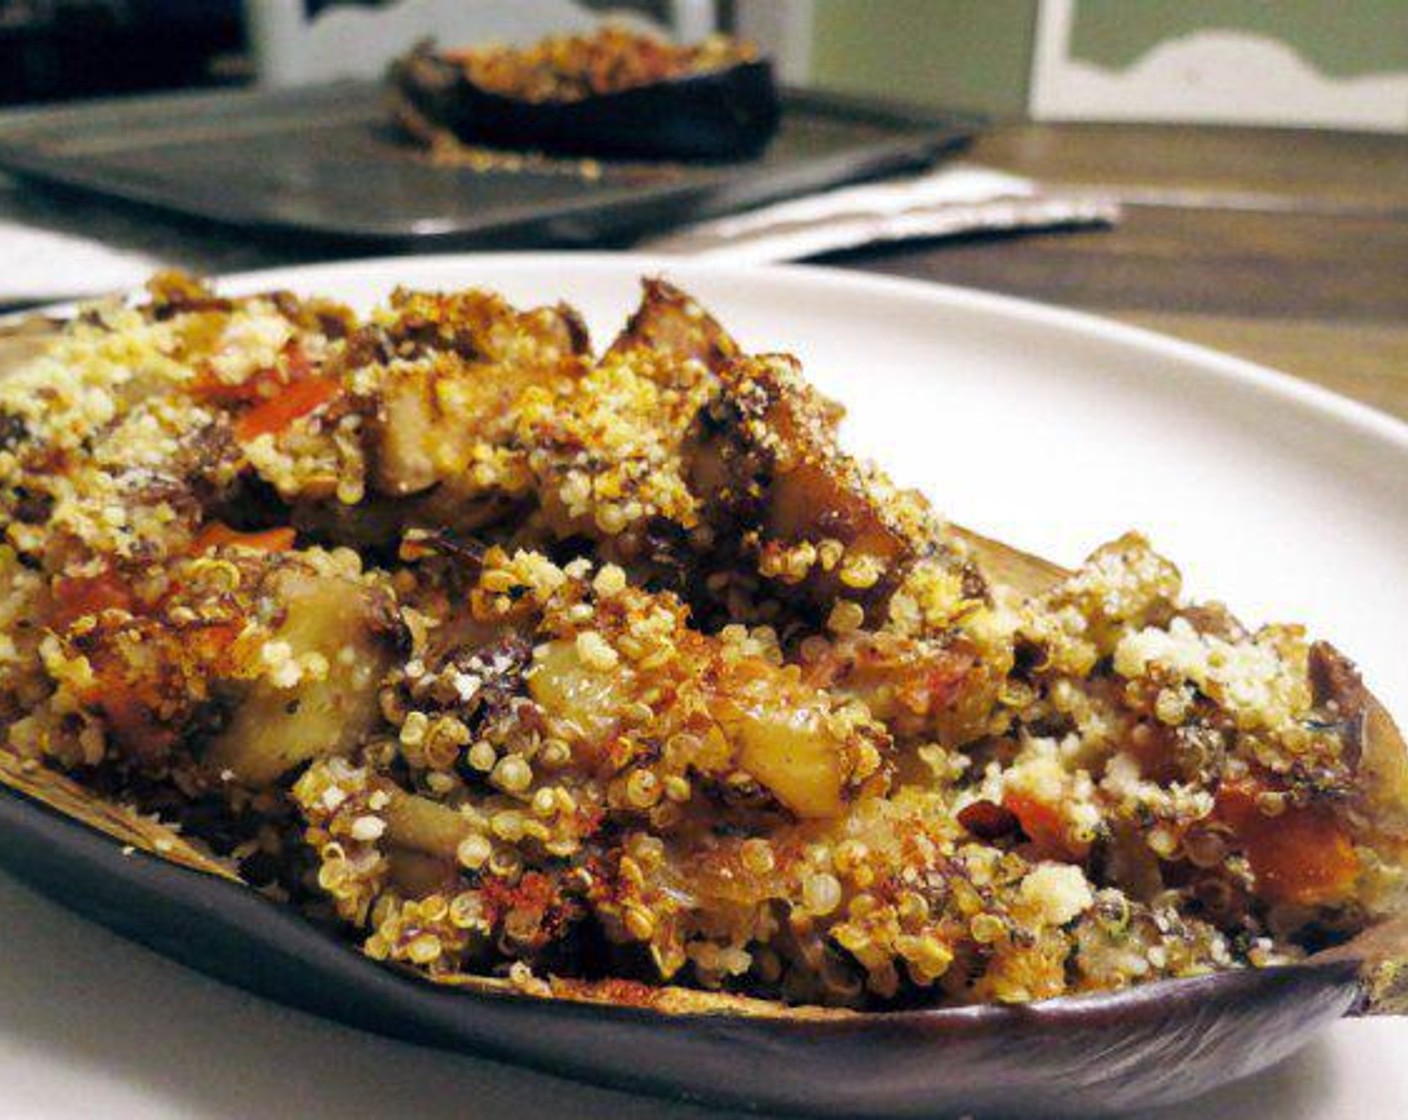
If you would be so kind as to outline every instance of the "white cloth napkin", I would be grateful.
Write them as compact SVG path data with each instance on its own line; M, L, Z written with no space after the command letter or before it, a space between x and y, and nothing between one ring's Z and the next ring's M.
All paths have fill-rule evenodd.
M797 260L874 243L987 232L1111 223L1118 219L1118 207L1111 201L1045 192L1030 180L972 165L948 164L916 176L837 189L668 232L637 244L643 250L744 263ZM110 206L101 201L24 189L0 177L0 305L94 295L134 288L160 268L179 267L203 275L307 261L311 258L216 228L164 222L159 215Z
M0 305L99 295L137 288L158 269L180 267L199 274L215 274L295 261L230 231L167 222L155 213L113 206L100 199L28 189L0 174Z
M1111 200L1046 192L1031 180L970 164L952 163L909 177L840 188L683 228L644 241L638 248L670 254L743 263L793 261L872 244L992 232L1112 224L1119 219L1119 206Z

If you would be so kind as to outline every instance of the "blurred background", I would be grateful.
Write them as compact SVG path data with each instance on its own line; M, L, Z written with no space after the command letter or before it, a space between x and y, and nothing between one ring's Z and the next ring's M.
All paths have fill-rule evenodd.
M749 34L775 55L789 81L981 112L999 119L1174 119L1408 130L1408 0L1068 0L585 0L583 7L634 11L687 33L712 28ZM0 0L0 104L45 102L143 90L229 86L290 78L277 62L295 21L314 21L348 0ZM419 2L429 22L450 5ZM372 0L351 0L364 9L396 6Z
M0 308L132 287L160 266L210 273L377 253L494 247L624 247L745 262L801 260L972 286L1098 312L1263 361L1408 417L1408 0L232 0L0 0ZM578 168L411 149L392 133L383 79L388 61L429 35L448 47L590 29L606 14L623 15L692 43L717 30L755 41L788 87L780 131L766 152L722 170L659 164L649 173L627 162Z

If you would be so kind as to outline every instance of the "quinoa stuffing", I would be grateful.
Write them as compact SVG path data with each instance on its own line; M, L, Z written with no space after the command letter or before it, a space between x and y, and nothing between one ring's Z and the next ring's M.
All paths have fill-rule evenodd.
M564 102L611 94L693 75L709 73L758 59L757 50L750 44L721 35L712 35L696 44L674 44L658 36L609 23L590 34L550 36L524 48L497 45L447 50L441 56L460 69L466 78L481 89L517 100L531 102Z
M335 303L281 293L227 300L189 277L161 275L143 303L90 305L0 374L0 782L33 792L47 775L69 806L86 798L125 820L123 840L233 876L379 959L440 983L495 977L533 994L638 1000L681 987L800 1004L874 1009L1033 1000L1294 960L1350 937L1404 905L1408 788L1398 737L1346 658L1293 625L1245 629L1224 607L1184 600L1177 570L1134 534L1102 547L1077 572L1008 579L979 543L837 443L841 408L810 387L793 357L747 353L690 297L655 279L619 337L599 351L571 307L514 308L491 292L400 292L364 319ZM577 96L637 80L570 43L553 46L548 87L487 71L479 79L534 97Z

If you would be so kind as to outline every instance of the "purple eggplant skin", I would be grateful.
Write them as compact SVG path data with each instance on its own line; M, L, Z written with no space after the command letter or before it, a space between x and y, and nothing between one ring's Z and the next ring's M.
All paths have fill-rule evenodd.
M462 143L574 156L641 160L724 161L748 159L760 154L775 133L780 119L779 97L770 61L761 60L573 101L531 102L503 96L472 83L460 68L422 47L392 64L388 78L395 90L421 118L452 132Z
M1288 1055L1362 1000L1358 961L1345 959L1152 983L1115 993L1024 1004L829 1016L779 1008L768 1015L678 1014L644 1008L441 988L391 970L246 887L138 852L129 852L93 829L13 791L0 791L0 866L55 900L193 969L267 998L368 1031L438 1048L511 1062L590 1082L668 1097L812 1116L937 1117L951 1115L1089 1116L1174 1103L1264 1068Z

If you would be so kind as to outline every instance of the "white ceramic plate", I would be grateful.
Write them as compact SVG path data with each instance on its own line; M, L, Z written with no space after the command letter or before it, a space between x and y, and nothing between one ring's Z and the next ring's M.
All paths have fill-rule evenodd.
M1139 527L1181 564L1194 594L1222 597L1246 622L1299 619L1355 657L1391 710L1408 714L1408 664L1402 656L1408 625L1408 425L1234 358L1091 317L970 291L801 267L743 268L628 255L516 254L397 259L274 271L232 278L222 289L235 292L284 287L368 306L395 287L492 286L519 302L570 301L584 312L598 341L607 339L634 303L641 274L667 274L702 299L749 349L794 351L820 386L847 404L849 445L881 459L898 481L922 487L945 513L971 527L1067 564L1126 528ZM208 1120L284 1116L305 1120L551 1116L684 1117L703 1113L360 1035L214 984L127 944L0 878L0 1115L9 1120ZM1166 1116L1346 1120L1385 1115L1408 1100L1408 1022L1341 1022L1307 1051L1272 1072Z

